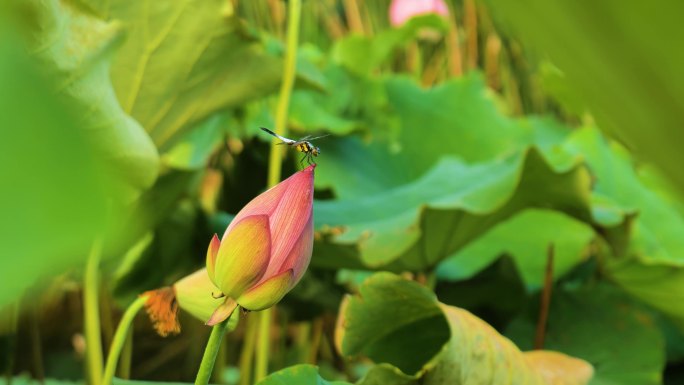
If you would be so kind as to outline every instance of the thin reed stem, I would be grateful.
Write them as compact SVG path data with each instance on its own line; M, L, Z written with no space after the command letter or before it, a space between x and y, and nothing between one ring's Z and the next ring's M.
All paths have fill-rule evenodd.
M288 5L288 13L287 38L283 79L281 85L275 117L275 132L284 136L286 131L291 93L294 85L296 70L296 60L299 34L301 10L301 0L289 0ZM270 335L270 329L272 310L268 309L261 312L259 318L258 340L256 354L255 381L258 381L266 376L268 372L268 366ZM271 149L269 161L268 182L269 187L276 185L281 180L281 146L277 146L275 139L271 143Z
M143 308L144 305L148 298L147 296L141 296L136 299L127 309L124 313L114 334L107 359L101 385L110 385L114 376L119 358L123 349L126 344L127 337L129 333L130 327L138 311Z
M98 237L93 243L90 254L88 258L84 277L83 298L84 322L86 346L86 357L88 378L90 385L99 385L103 374L103 359L99 309L99 262L101 257L102 247L102 240Z

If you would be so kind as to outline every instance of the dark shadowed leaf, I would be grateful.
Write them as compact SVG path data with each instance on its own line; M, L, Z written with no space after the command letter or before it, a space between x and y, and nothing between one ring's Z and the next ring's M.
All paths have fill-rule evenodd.
M648 312L638 308L626 297L616 289L604 284L571 291L559 290L553 291L544 348L558 350L586 360L595 366L596 373L592 385L620 384L625 385L655 385L661 383L661 373L665 364L664 341ZM507 333L521 348L531 348L534 337L539 308L535 306L521 318L513 322Z
M575 154L582 154L597 179L593 194L593 200L602 202L602 208L613 213L616 217L628 218L632 216L619 239L625 244L613 245L613 252L620 258L610 258L606 260L606 271L609 277L630 293L676 319L680 325L684 325L684 287L681 283L684 276L684 239L681 235L684 231L684 219L667 197L659 193L659 188L652 188L638 176L631 160L625 149L615 143L607 142L595 128L584 128L574 133L565 146L568 151Z

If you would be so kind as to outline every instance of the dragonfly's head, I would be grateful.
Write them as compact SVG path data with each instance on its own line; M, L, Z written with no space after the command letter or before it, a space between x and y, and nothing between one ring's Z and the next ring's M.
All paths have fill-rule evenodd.
M312 154L315 157L319 155L320 153L321 152L319 147L313 147Z

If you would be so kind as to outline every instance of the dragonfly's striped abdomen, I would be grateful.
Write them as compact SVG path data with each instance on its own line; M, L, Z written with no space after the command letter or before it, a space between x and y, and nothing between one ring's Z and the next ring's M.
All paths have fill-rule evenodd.
M312 152L312 145L307 142L302 142L296 146L296 148L299 152L308 153Z

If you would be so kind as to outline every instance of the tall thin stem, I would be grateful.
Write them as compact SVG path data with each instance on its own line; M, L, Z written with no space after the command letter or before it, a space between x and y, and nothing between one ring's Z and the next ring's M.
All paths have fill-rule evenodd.
M99 262L101 257L102 245L102 240L98 237L93 244L87 262L84 279L83 297L84 319L88 376L90 385L98 385L103 373L103 360L99 310L98 302L99 278Z
M274 131L283 136L287 135L286 128L290 99L295 79L296 69L296 61L301 8L301 0L289 1L288 18L287 43L285 57L283 78L279 93L278 103L276 109ZM271 143L269 160L268 181L269 187L275 185L280 181L281 173L281 151L283 146L277 146L278 141L274 139Z
M550 302L553 283L553 270L554 254L555 252L553 244L549 244L547 252L547 261L544 280L544 286L541 295L541 300L540 309L535 336L534 349L543 349Z
M275 132L285 136L290 99L295 79L299 29L300 25L301 5L301 0L289 0L288 5L288 13L287 40L283 79L281 85L275 118ZM272 311L268 309L261 312L259 319L258 339L256 355L255 381L258 381L266 376L268 372L269 344L271 317ZM281 146L277 146L275 139L271 144L271 149L269 161L268 182L269 187L276 185L281 179Z
M212 374L215 361L225 333L230 317L225 320L214 326L213 326L211 334L207 343L197 376L195 381L195 385L207 385Z
M256 349L255 376L255 381L257 382L268 375L268 366L270 346L270 329L272 309L263 310L259 315L258 334L258 339Z
M130 378L131 363L132 359L133 345L133 330L129 329L120 355L119 363L117 369L117 374L119 378L126 380Z
M144 305L148 298L147 296L141 296L136 299L127 309L121 319L114 335L107 359L101 385L110 385L112 381L120 355L125 344L130 327L134 318L137 313Z
M469 71L477 68L478 60L478 27L477 12L475 0L465 0L463 12L464 12L464 20L463 22L466 33L466 64Z
M318 357L318 352L320 348L320 344L323 333L324 322L322 317L317 317L313 322L313 334L311 338L309 353L306 362L310 364L315 365Z
M250 385L251 381L251 376L254 353L256 334L258 325L257 321L260 317L254 317L259 313L253 313L255 314L249 317L245 331L244 343L240 359L240 385Z

